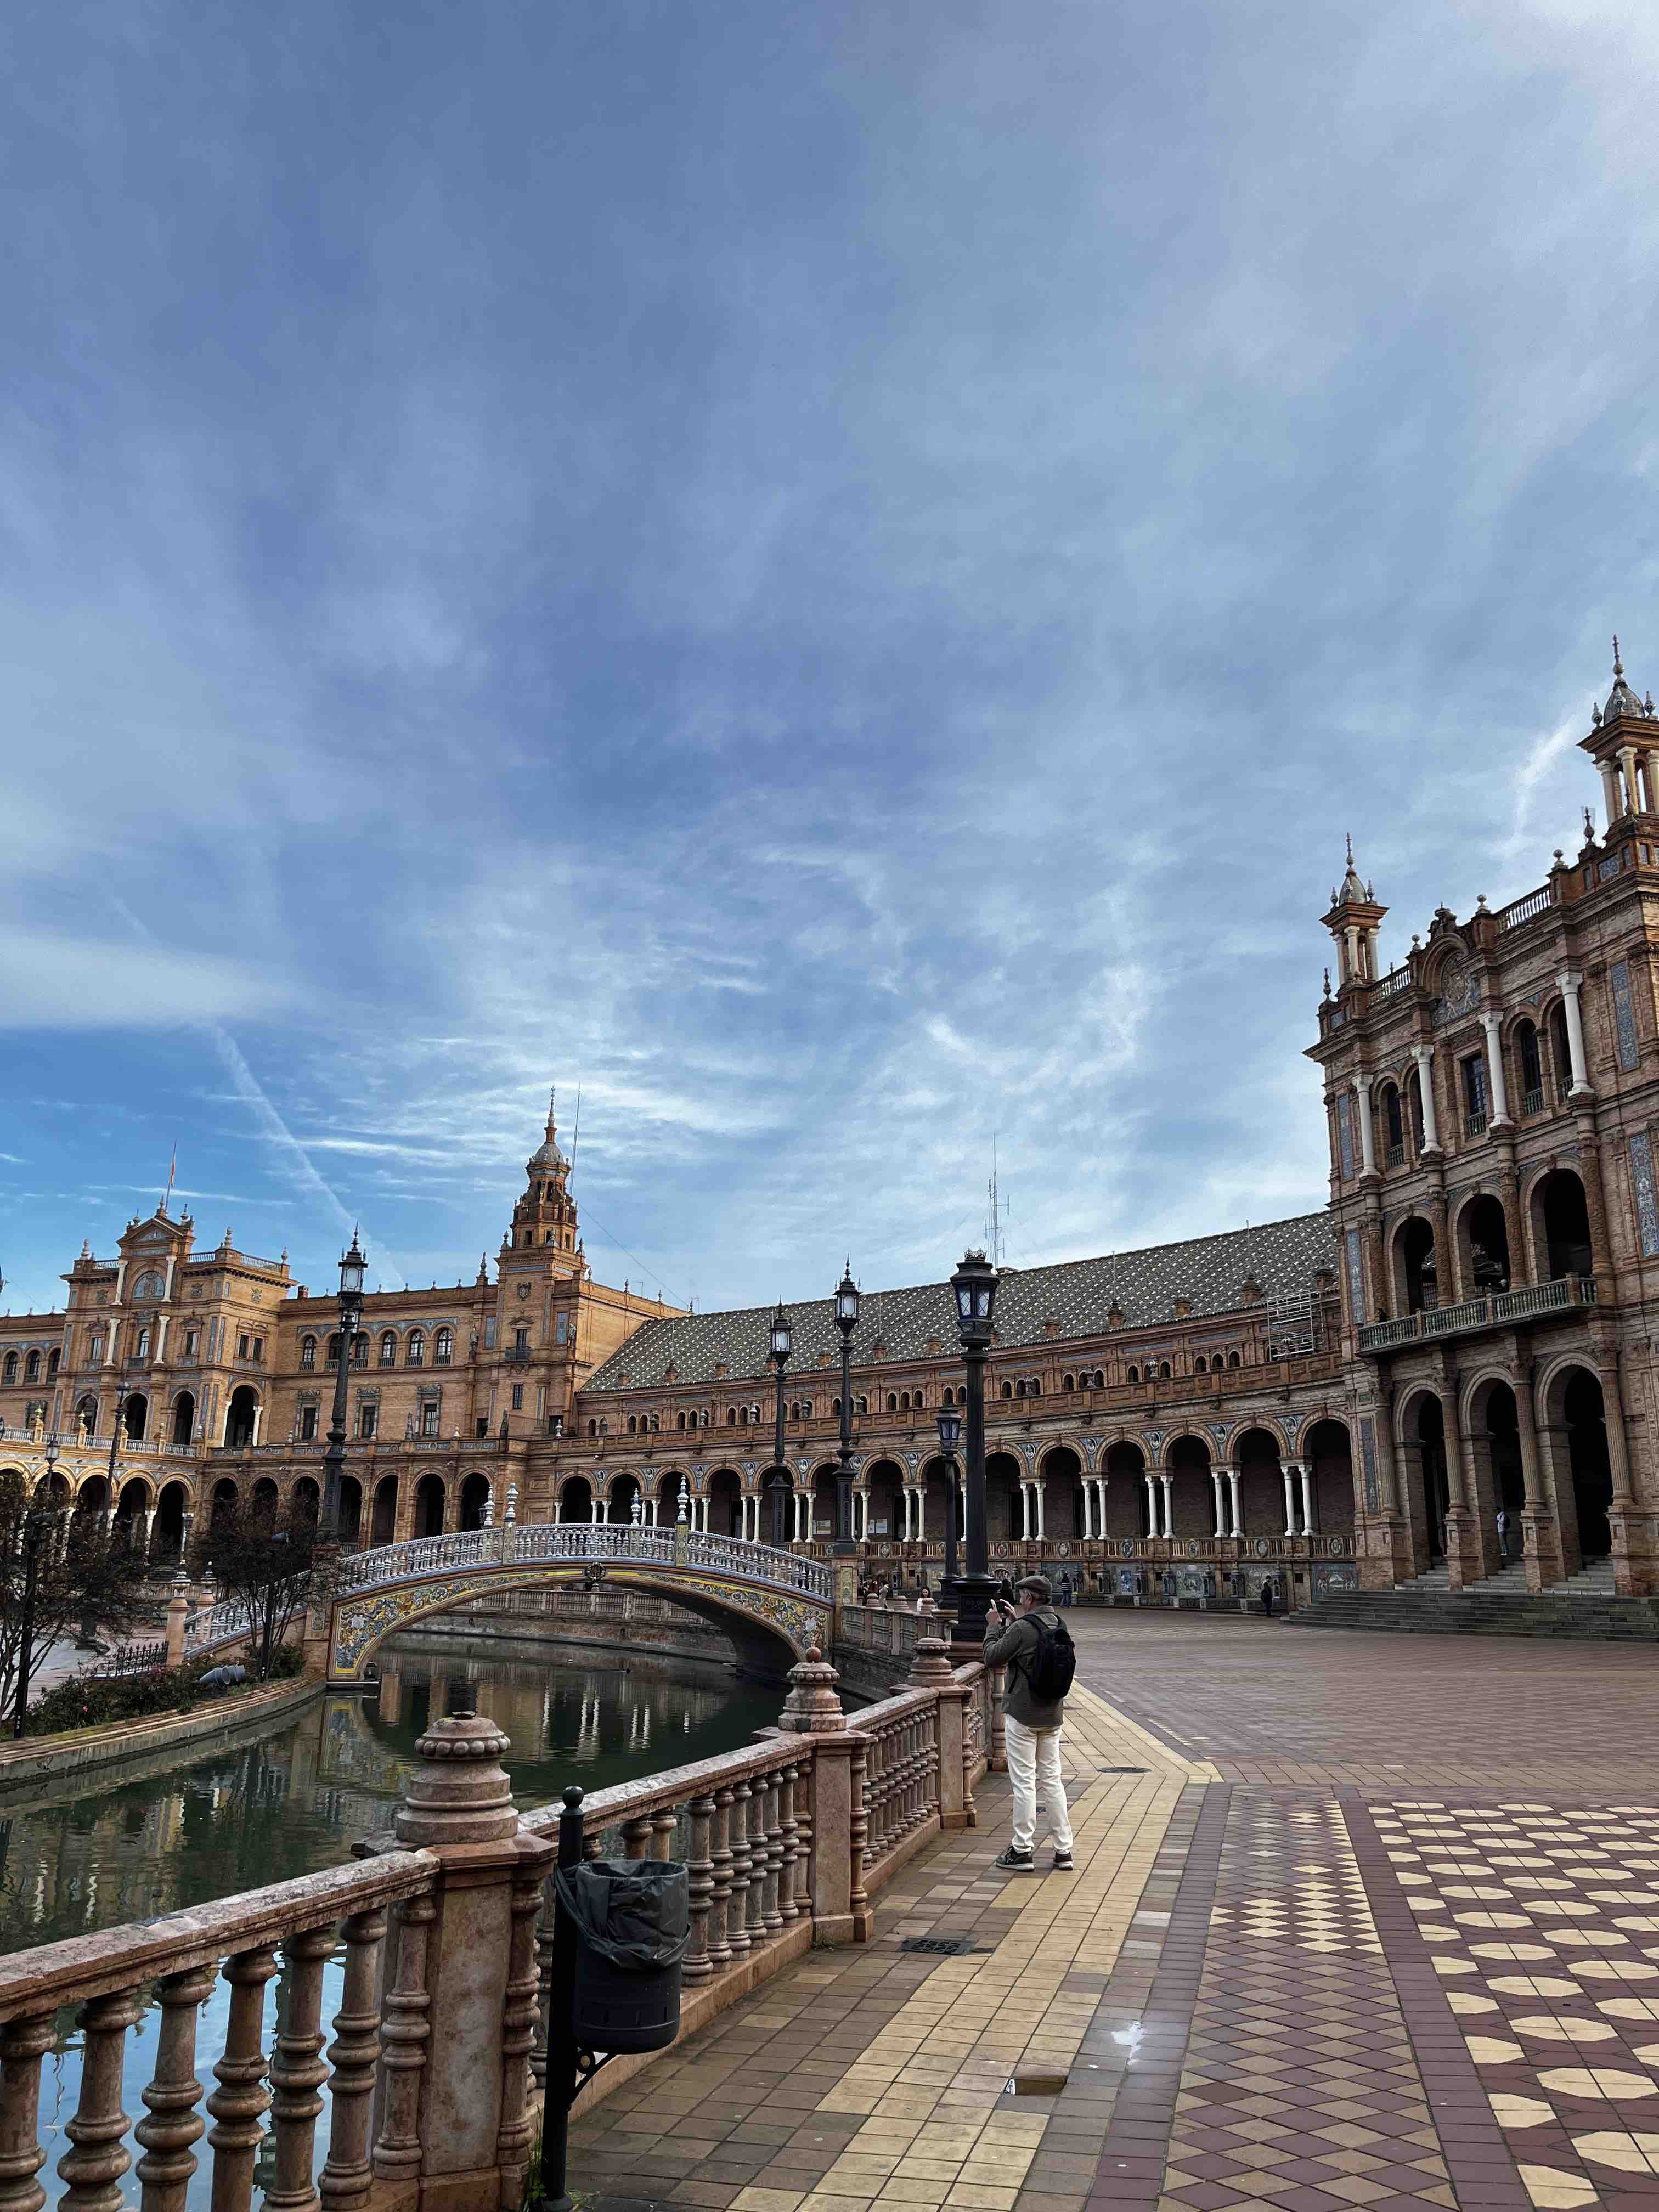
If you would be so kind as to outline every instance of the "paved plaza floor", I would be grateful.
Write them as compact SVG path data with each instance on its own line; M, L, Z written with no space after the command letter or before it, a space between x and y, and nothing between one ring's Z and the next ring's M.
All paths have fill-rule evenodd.
M873 1944L811 1954L593 2107L572 2130L572 2184L587 2197L753 2212L1077 2212L1108 2203L1177 2212L1571 2208L1639 2198L1659 2212L1659 1655L1641 1647L1321 1632L1257 1620L1072 1611L1081 1662L1065 1749L1077 1844L1074 1874L1005 1877L991 1863L1009 1834L1006 1781L992 1777L976 1791L980 1823L912 1862L880 1897ZM900 1948L913 1935L971 1936L971 1953L942 1959Z

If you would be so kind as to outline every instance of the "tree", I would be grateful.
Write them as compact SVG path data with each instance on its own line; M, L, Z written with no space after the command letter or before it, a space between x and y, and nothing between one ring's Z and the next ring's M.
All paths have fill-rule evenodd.
M30 1628L30 1682L54 1643L81 1626L125 1635L133 1625L144 1584L145 1561L120 1530L111 1530L100 1511L76 1512L31 1499L31 1486L13 1469L0 1474L0 1711L12 1711L21 1686L27 1698L27 1683L21 1683L25 1626ZM33 1567L32 1594L29 1587L31 1552Z
M273 1653L283 1641L289 1626L307 1603L316 1536L315 1520L303 1512L294 1512L279 1526L272 1514L239 1503L219 1509L192 1548L191 1568L198 1576L210 1575L228 1597L242 1602L250 1625L249 1667L259 1680L268 1679Z

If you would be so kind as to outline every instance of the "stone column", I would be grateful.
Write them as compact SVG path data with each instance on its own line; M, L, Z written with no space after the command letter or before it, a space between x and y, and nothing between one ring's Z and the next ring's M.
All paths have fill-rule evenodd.
M475 2207L519 2202L532 2140L527 2110L528 2053L521 2036L506 2034L530 1937L530 1920L514 1905L554 1862L555 1845L521 1830L501 1758L510 1744L493 1723L473 1713L456 1713L434 1723L416 1743L418 1764L407 1777L394 1826L399 1846L434 1850L441 1860L427 1948L426 1986L432 2032L421 2094L421 2159L418 2194L422 2212L470 2212Z
M1501 1017L1497 1011L1486 1010L1480 1016L1486 1038L1485 1051L1492 1102L1492 1121L1509 1122L1512 1118L1510 1112L1501 1045Z
M869 1738L849 1729L836 1690L839 1675L816 1645L788 1674L791 1687L778 1723L781 1733L811 1735L813 1747L812 1841L814 1943L830 1944L868 1941L873 1931L873 1914L863 1884L864 1812L862 1796L864 1765Z
M1281 1468L1285 1517L1284 1535L1292 1537L1297 1533L1297 1529L1291 1465L1286 1463Z
M1315 1506L1314 1472L1310 1462L1305 1460L1297 1463L1302 1497L1303 1534L1310 1536L1316 1532L1316 1518Z
M1620 802L1618 767L1613 760L1604 758L1598 765L1602 782L1607 824L1609 829L1620 817L1623 811Z
M1419 1043L1412 1047L1419 1076L1424 1130L1423 1152L1437 1153L1441 1148L1438 1134L1433 1078L1433 1047Z
M1244 1534L1241 1507L1241 1474L1238 1469L1230 1467L1225 1471L1230 1494L1231 1527L1230 1534L1236 1539L1242 1539Z
M1046 1482L1040 1478L1032 1485L1036 1513L1036 1537L1040 1542L1046 1540L1045 1512L1046 1500Z
M1565 968L1558 974L1557 981L1563 993L1571 1080L1568 1094L1572 1099L1593 1095L1588 1075L1579 997L1583 979L1582 973Z
M1618 748L1618 757L1622 773L1627 803L1624 811L1632 814L1641 811L1641 796L1638 781L1637 763L1637 750L1633 745L1626 744Z
M1172 1489L1173 1474L1164 1473L1158 1477L1162 1493L1163 1523L1162 1534L1166 1540L1173 1537Z
M1144 1476L1146 1502L1148 1536L1155 1539L1159 1532L1159 1516L1158 1501L1157 1477L1149 1471Z
M1358 1118L1362 1155L1362 1174L1374 1175L1376 1170L1375 1147L1374 1120L1371 1106L1371 1087L1373 1079L1370 1075L1359 1074L1353 1077L1353 1089L1358 1102Z

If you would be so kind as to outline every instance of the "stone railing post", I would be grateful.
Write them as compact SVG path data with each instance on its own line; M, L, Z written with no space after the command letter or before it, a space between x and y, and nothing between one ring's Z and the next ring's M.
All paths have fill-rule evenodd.
M816 1645L789 1674L791 1686L779 1723L780 1730L813 1738L811 1890L815 1946L868 1941L873 1930L873 1917L863 1884L863 1858L866 1825L863 1797L866 1737L849 1729L836 1687L839 1675Z
M189 1599L182 1591L178 1591L169 1601L167 1618L166 1638L166 1668L173 1668L182 1665L185 1655L185 1632L190 1609Z
M304 1678L319 1681L326 1679L331 1659L334 1598L341 1560L338 1546L319 1542L313 1553L303 1638Z
M1006 1772L1005 1719L1002 1694L1005 1683L1005 1671L1000 1668L985 1669L984 1686L987 1705L987 1771Z
M519 2203L533 2133L526 2106L535 2008L534 1911L541 1879L555 1856L554 1844L521 1829L501 1759L509 1741L491 1720L465 1711L438 1720L416 1742L418 1764L407 1778L394 1829L400 1846L434 1850L441 1861L425 1946L424 1973L428 2033L419 2096L418 2202L422 2212L469 2212L476 2205Z
M909 1679L911 1686L933 1689L937 1699L938 1757L938 1789L941 1830L959 1830L969 1826L964 1782L964 1752L967 1732L966 1707L972 1690L957 1682L949 1659L950 1645L941 1638L923 1635L918 1638Z

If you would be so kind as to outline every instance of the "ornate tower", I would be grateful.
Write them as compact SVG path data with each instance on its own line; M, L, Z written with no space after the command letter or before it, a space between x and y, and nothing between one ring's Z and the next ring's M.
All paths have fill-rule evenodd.
M1626 680L1616 634L1613 638L1613 684L1604 706L1592 704L1592 731L1579 742L1595 763L1602 780L1607 839L1613 841L1633 833L1631 826L1637 817L1659 815L1659 726L1651 692L1640 701Z
M1346 871L1340 890L1333 890L1330 907L1322 920L1336 943L1338 964L1338 997L1352 988L1376 981L1381 973L1376 941L1381 921L1389 909L1375 900L1373 887L1358 878L1350 836L1346 846Z
M550 1099L544 1139L526 1164L526 1190L514 1207L511 1226L503 1242L503 1251L535 1249L545 1257L557 1256L568 1264L556 1268L559 1273L575 1273L580 1266L577 1209L567 1187L570 1167L558 1144L553 1103Z

